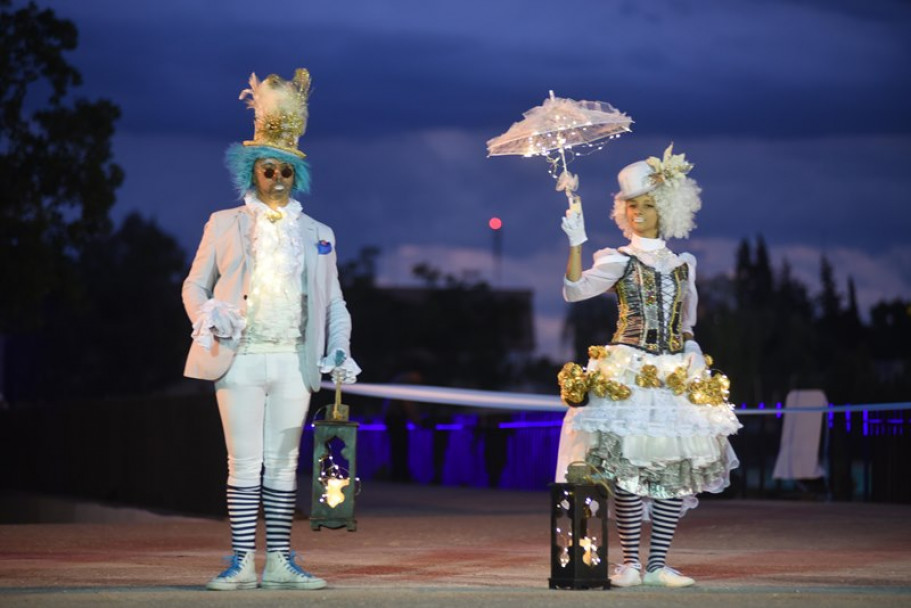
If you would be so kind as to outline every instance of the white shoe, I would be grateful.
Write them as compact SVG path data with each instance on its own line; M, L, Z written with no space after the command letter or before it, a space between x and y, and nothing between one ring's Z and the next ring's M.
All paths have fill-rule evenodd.
M267 552L266 564L262 579L261 587L265 589L288 589L309 590L320 589L327 586L326 581L304 570L294 562L295 551L288 554L278 551Z
M251 589L255 589L257 585L257 578L255 568L255 554L252 550L245 553L235 553L231 556L223 559L229 563L229 567L208 582L205 587L209 590L225 591Z
M681 574L675 569L666 566L657 570L648 572L644 576L643 581L645 585L649 585L671 587L684 587L692 585L696 582L694 579Z
M634 564L627 564L617 565L613 573L609 578L612 586L621 587L627 587L636 586L642 584L642 579L640 574L641 564L636 563Z

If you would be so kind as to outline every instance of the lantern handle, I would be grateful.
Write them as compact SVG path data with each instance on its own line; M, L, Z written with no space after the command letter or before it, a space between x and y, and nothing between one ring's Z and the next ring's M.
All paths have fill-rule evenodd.
M335 398L333 406L332 415L332 419L337 419L341 402L341 379L340 377L336 379L335 394Z
M341 403L341 391L342 379L340 374L336 381L335 394L335 398L331 408L327 415L327 420L338 421L343 421L347 422L349 419L349 407Z

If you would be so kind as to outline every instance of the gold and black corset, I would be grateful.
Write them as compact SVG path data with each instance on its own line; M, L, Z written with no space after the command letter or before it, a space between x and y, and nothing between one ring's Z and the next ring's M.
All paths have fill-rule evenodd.
M613 287L618 296L619 316L617 328L611 343L636 347L653 354L678 353L683 350L683 341L681 333L681 316L689 275L688 265L684 263L667 272L661 272L645 264L632 255L623 276Z

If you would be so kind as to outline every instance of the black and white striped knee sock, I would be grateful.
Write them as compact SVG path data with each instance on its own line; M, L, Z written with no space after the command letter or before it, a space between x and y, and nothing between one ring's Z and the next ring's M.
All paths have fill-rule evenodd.
M238 554L255 550L255 541L256 529L260 498L260 486L244 487L236 487L228 485L227 490L227 503L232 535L232 550Z
M665 566L667 553L675 533L676 527L679 520L683 501L679 499L655 499L652 506L652 528L650 544L650 550L647 569L650 573Z
M624 558L624 564L639 563L639 552L643 505L640 497L625 491L619 488L615 488L614 502L617 527Z
M263 486L263 503L266 526L266 535L267 551L281 551L285 553L290 552L290 543L291 529L295 511L296 491L276 490Z

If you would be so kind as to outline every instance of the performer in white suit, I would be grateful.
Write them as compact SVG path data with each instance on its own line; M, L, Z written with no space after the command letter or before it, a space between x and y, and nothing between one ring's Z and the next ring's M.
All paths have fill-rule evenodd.
M609 578L614 586L624 587L642 584L675 587L692 585L694 580L665 565L666 556L681 513L697 504L697 492L719 492L729 485L729 472L739 464L727 438L741 427L727 398L729 385L727 378L708 369L711 364L693 337L698 302L695 281L696 259L688 253L676 254L667 248L664 238L688 236L701 203L697 182L686 176L693 166L669 147L661 159L654 157L628 165L617 175L621 190L615 197L613 218L631 242L619 248L595 251L593 267L582 273L581 246L587 239L581 211L568 211L562 225L569 238L570 251L563 291L566 301L576 302L614 290L620 307L617 329L609 345L592 345L587 369L569 362L560 373L561 395L568 405L588 405L570 408L563 422L556 479L562 482L571 461L587 461L614 490L615 513L624 559ZM648 562L644 572L638 556L644 505L650 506L652 525Z
M193 326L193 339L184 374L189 377L214 381L228 453L227 501L232 533L230 566L206 584L210 590L250 589L258 586L254 562L257 513L262 502L266 525L266 561L261 586L273 589L319 589L327 582L302 569L294 560L290 539L295 503L299 444L312 393L318 390L322 372L346 383L353 383L360 370L350 355L351 319L339 286L333 230L304 214L292 191L309 192L309 169L296 143L306 127L310 75L300 68L290 82L272 74L261 82L252 74L249 87L240 94L255 111L255 139L230 146L225 157L244 205L211 214L181 295Z

